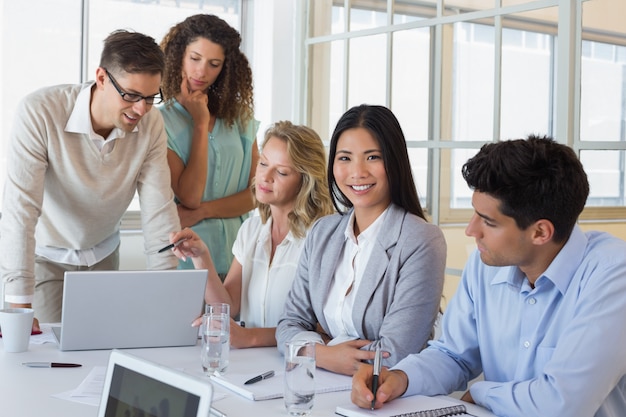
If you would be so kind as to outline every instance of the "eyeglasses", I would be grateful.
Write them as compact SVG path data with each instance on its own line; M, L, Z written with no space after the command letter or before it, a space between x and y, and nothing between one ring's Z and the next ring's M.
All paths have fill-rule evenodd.
M106 68L103 68L108 76L111 82L124 101L131 102L138 102L145 99L146 105L160 104L163 100L161 89L159 87L159 93L151 96L143 96L138 94L132 93L128 93L122 90L114 78L109 72Z

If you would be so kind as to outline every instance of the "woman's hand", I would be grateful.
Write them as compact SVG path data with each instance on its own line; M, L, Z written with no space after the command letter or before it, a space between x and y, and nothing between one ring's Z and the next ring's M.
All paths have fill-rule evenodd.
M173 253L180 259L184 261L188 258L200 258L207 255L209 251L206 245L194 231L188 228L186 228L181 231L170 233L170 243L182 242L172 249Z
M330 346L316 345L316 360L317 366L328 370L334 372L352 376L364 361L373 360L375 356L375 351L360 350L361 348L371 343L371 341L365 340L353 340Z
M181 81L180 92L177 99L182 106L190 113L195 124L203 124L208 127L211 116L208 107L208 95L202 90L192 91L189 86L186 74L183 72Z

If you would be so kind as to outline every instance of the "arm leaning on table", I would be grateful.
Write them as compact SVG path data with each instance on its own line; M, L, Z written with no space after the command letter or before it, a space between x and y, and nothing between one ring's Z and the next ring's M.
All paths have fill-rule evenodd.
M196 269L208 269L208 276L205 297L206 303L215 302L228 303L231 307L231 317L239 315L241 304L241 281L242 267L235 257L232 263L227 276L223 284L218 276L209 251L206 245L193 230L186 228L169 236L172 243L184 240L181 244L175 247L173 251L181 259L191 258ZM276 346L275 328L247 328L231 319L230 337L232 346L236 348L244 348L256 346ZM193 322L193 326L199 326L201 322L200 318Z
M373 360L375 345L371 342L378 341L387 353L383 359L384 366L392 366L408 354L422 349L431 335L432 328L439 306L443 283L446 247L442 233L438 228L392 205L381 229L386 232L380 234L360 285L352 314L360 339L329 346L319 344L317 357L319 366L332 371L352 375L360 362ZM315 332L318 321L322 329L329 328L323 311L330 281L344 241L344 234L335 232L345 230L349 215L333 215L319 220L307 237L295 280L286 304L285 310L277 328L277 340L280 351L284 342L299 337L313 338L321 343L323 339Z

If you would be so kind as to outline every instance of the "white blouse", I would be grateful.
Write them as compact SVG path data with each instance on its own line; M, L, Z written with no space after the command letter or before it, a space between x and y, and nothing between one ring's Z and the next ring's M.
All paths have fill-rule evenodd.
M323 311L329 327L329 335L334 339L328 344L331 345L358 338L358 333L354 325L352 314L357 292L372 251L373 246L387 212L388 207L367 229L361 232L357 238L354 234L354 211L352 213L345 232L345 242Z
M242 279L240 319L246 323L246 327L275 327L284 308L285 302L295 276L299 258L304 243L304 239L295 238L290 231L276 249L273 260L270 265L271 245L271 234L272 218L263 224L259 215L248 218L242 225L233 246L232 253L242 267Z

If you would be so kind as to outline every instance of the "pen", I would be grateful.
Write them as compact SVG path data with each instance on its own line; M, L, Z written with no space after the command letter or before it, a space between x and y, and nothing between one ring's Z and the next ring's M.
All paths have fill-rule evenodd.
M81 367L82 365L81 364L69 363L47 362L26 362L21 364L28 367L39 368L66 368Z
M165 251L176 247L182 243L183 242L187 240L187 238L184 238L174 243L172 243L158 250L158 253L161 253Z
M381 370L381 362L382 352L380 348L380 344L378 344L376 348L375 356L374 361L374 365L372 383L372 391L374 395L373 399L371 403L371 409L373 410L375 405L376 399L376 394L378 387L378 381Z
M210 415L216 417L227 417L226 414L225 414L219 410L213 407L210 407Z
M273 377L275 374L273 370L264 373L260 375L254 377L248 380L244 383L246 385L255 383L260 381L266 379Z

